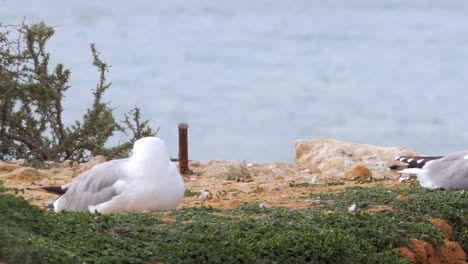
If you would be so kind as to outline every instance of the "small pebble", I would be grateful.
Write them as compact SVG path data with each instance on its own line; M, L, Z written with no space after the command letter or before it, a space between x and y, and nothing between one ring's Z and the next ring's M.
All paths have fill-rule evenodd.
M402 201L407 201L408 199L408 197L403 195L398 195L396 198L397 200Z
M38 185L43 186L51 185L50 184L50 180L46 178L42 180L38 183Z
M202 200L202 201L206 200L209 194L209 192L205 190L202 190L200 195L198 196L198 200Z

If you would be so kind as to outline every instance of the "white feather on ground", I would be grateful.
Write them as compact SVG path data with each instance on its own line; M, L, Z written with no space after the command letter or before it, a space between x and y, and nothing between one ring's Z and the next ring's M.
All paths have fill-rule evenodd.
M448 155L439 159L428 161L421 169L417 168L410 168L401 170L402 173L411 174L416 174L422 187L433 189L441 188L446 189L468 189L468 160L464 158L468 153L468 152L461 152Z
M175 210L183 198L185 189L183 181L174 163L171 162L164 142L156 137L146 137L136 141L133 148L133 155L129 158L110 161L95 166L88 171L78 176L68 187L66 193L53 202L54 212L67 211L85 211L107 213L130 211L162 211Z

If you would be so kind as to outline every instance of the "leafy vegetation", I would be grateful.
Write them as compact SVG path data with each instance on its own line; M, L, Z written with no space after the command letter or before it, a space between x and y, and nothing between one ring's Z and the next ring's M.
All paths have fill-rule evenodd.
M408 263L396 254L394 248L407 244L410 237L434 243L443 237L427 220L429 216L445 219L454 227L455 240L459 242L466 248L468 242L466 206L468 202L468 196L465 192L431 191L422 189L392 190L380 188L352 188L336 194L314 195L310 197L320 201L320 206L301 211L276 208L267 208L258 204L245 204L233 210L219 210L211 207L187 208L170 213L105 215L85 213L49 213L31 205L22 198L8 193L5 187L0 189L0 259L10 263L114 263L118 262L135 263L159 262L166 263L301 263L305 262L320 263ZM365 209L377 205L386 205L394 209L368 213ZM352 214L346 210L351 203L358 203L359 209ZM408 196L408 202L399 201L394 198L399 194Z
M332 182L328 182L321 184L311 183L307 182L297 183L293 181L288 184L288 187L292 188L296 188L296 187L300 188L305 187L321 187L325 186L329 187L334 186L344 185L344 182L340 181Z
M184 195L186 197L192 197L197 196L201 193L198 192L195 192L188 189L186 189Z
M382 212L390 215L396 219L409 223L426 222L429 217L444 219L452 226L453 230L454 240L459 241L463 248L468 252L468 194L466 191L440 190L430 190L422 188L413 188L398 190L392 190L381 187L371 188L356 187L350 188L343 192L324 194L311 194L311 197L317 200L322 206L318 208L313 208L310 210L331 210L335 212L348 212L348 207L352 204L356 204L360 210L366 211L368 209L384 205L389 211ZM407 197L409 201L401 201L395 198L399 194Z
M42 161L50 160L61 161L68 160L84 161L95 155L104 155L110 158L126 156L131 149L134 141L141 137L157 134L154 130L148 126L148 121L140 120L140 109L136 107L124 116L123 123L118 123L113 115L113 110L107 102L103 102L103 95L112 85L106 81L106 76L109 66L101 60L94 44L90 44L94 67L98 68L99 80L93 93L94 99L92 106L88 108L82 120L68 126L63 121L63 114L64 110L62 104L65 97L65 92L70 88L69 81L72 72L61 64L53 65L49 63L50 55L46 50L47 41L54 35L54 29L42 23L28 25L24 23L20 25L0 26L0 160L7 160L19 158L24 158L32 165L41 164ZM130 140L112 148L106 147L107 140L117 132L129 132L133 133Z

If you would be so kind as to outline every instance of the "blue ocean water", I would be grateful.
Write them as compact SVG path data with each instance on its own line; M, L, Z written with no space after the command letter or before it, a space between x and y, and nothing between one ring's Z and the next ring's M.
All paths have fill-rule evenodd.
M151 125L161 128L159 135L169 144L172 156L177 156L177 124L184 121L189 124L190 159L208 159L293 162L294 140L325 136L347 141L387 146L403 146L424 154L440 154L468 148L468 124L466 117L468 74L468 0L439 1L435 0L287 0L283 1L265 0L214 1L200 0L122 1L0 0L0 23L17 24L25 17L27 22L43 22L55 26L56 34L47 46L53 63L62 62L72 70L71 86L65 101L65 118L68 123L80 118L92 101L91 90L95 88L99 76L93 67L89 44L96 43L103 60L112 65L107 78L113 83L105 98L111 102L117 116L121 116L135 105L141 106L145 118L152 119Z

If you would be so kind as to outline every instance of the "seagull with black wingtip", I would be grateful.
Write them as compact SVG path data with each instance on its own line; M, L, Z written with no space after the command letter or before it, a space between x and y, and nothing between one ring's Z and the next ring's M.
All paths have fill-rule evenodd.
M404 169L399 166L393 166L390 168L400 170L401 173L410 174L416 174L419 182L422 187L432 189L436 189L440 188L445 189L468 189L468 151L464 151L443 156L419 156L415 157L407 156L399 156L394 159L408 164Z

